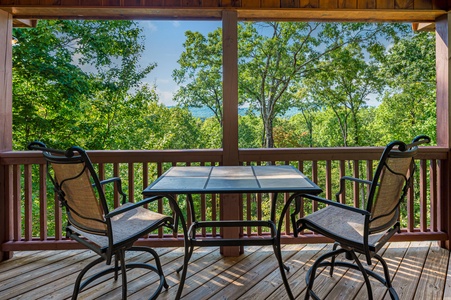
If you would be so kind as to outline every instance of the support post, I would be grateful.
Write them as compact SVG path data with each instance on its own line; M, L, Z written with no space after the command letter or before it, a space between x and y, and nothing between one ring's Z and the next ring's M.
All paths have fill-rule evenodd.
M0 153L12 150L12 15L4 11L0 10ZM3 251L2 245L13 237L10 236L11 223L9 212L10 208L11 190L8 186L10 182L8 168L0 163L0 261L8 259L12 257L12 252Z
M238 52L237 11L223 11L222 19L223 47L223 165L230 166L235 166L239 164L238 143ZM221 219L226 220L238 220L242 219L242 202L240 196L236 194L229 194L227 195L221 195L220 209L221 213ZM221 253L225 256L237 256L243 252L243 247L221 247ZM222 231L222 238L238 238L241 233L241 228L224 228Z
M436 89L437 95L437 145L448 148L448 159L440 161L440 173L439 210L439 230L448 233L448 240L442 243L441 246L450 249L450 241L449 236L451 233L451 205L450 201L451 191L451 164L450 160L451 148L451 101L450 88L451 54L449 46L450 36L450 22L451 14L449 13L441 17L436 20L436 69L437 85Z

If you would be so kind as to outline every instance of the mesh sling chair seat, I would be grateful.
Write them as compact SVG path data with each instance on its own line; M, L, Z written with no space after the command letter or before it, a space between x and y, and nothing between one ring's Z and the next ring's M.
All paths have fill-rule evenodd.
M79 274L75 283L72 299L76 299L79 293L93 281L112 272L116 281L120 271L122 279L122 298L127 299L127 269L143 268L156 273L159 283L149 299L156 299L163 288L168 288L158 255L152 248L133 245L138 239L163 226L173 228L173 217L157 213L142 206L160 198L158 197L151 197L136 203L126 202L126 194L122 191L120 178L116 177L106 180L100 181L86 152L78 147L71 147L65 151L50 149L40 142L33 142L27 147L32 150L41 150L47 162L47 172L62 206L66 210L68 221L66 228L66 235L97 253L100 257L88 264ZM109 210L104 189L106 184L116 184L115 188L122 199L122 205L113 210ZM151 255L154 260L154 264L137 262L129 263L124 262L126 251L142 251ZM90 269L105 260L108 267L90 276L82 282L83 278Z
M298 206L292 216L292 220L296 237L300 232L307 229L330 238L335 241L332 251L320 256L307 272L306 277L307 290L304 299L311 297L319 299L313 289L317 268L329 265L331 277L335 266L351 268L361 272L367 288L368 299L373 299L371 284L369 280L369 275L386 286L392 299L398 299L398 295L392 286L388 268L384 259L377 253L381 248L394 234L400 230L399 217L399 205L403 200L411 183L415 169L415 165L413 159L416 154L420 144L431 142L428 136L418 136L408 145L399 141L395 141L388 144L383 152L376 170L371 181L345 176L340 179L340 190L336 195L336 202L312 195L304 195L302 197L327 204L326 207L302 218L295 220L299 212ZM346 182L362 184L369 189L365 209L356 208L339 202L340 196L344 195ZM382 276L363 266L356 254L362 254L369 267L373 258L380 262L383 268L384 275ZM336 261L335 257L343 252L347 260L356 262Z

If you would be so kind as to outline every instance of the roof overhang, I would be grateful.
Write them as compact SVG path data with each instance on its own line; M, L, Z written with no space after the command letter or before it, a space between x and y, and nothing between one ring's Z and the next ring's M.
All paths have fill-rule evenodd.
M446 14L447 10L433 9L357 9L348 9L336 8L332 9L314 8L282 8L208 7L142 7L130 6L126 7L100 6L9 6L0 4L0 9L11 13L15 21L22 20L53 19L121 19L148 20L218 20L222 18L222 12L228 10L236 11L239 20L258 21L266 21L270 20L281 21L343 21L366 22L406 22L429 23L434 22L440 16Z

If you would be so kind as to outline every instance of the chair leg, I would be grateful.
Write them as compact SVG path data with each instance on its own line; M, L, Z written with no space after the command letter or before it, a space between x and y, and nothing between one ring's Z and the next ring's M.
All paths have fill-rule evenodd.
M157 253L154 249L148 247L134 246L127 250L130 251L141 251L146 252L152 255L155 261L155 266L145 263L130 263L126 264L126 268L145 268L154 272L158 274L160 283L158 287L153 294L149 299L152 300L156 299L164 288L167 290L169 287L166 280L161 264L161 262Z
M118 270L120 269L119 266L119 260L117 255L113 256L115 257L115 265L114 280L117 281L118 277Z
M332 278L333 275L335 263L335 260L336 256L332 256L331 259L331 263L329 273ZM333 246L333 251L335 251L339 245L339 244L335 242Z
M346 253L349 253L352 257L356 263L364 278L365 283L367 287L368 299L371 300L373 299L372 289L367 272L368 271L364 268L359 259L353 250L350 250Z
M396 300L400 299L397 293L393 287L391 283L391 280L388 267L385 261L380 255L376 254L373 257L375 258L382 264L384 272L385 282L383 282L388 289L389 293L390 293L391 299Z
M316 275L316 271L318 267L323 266L331 266L332 262L327 262L323 261L331 257L334 257L342 253L346 253L346 250L341 248L340 249L334 250L321 256L317 259L309 270L308 270L305 278L307 286L305 297L306 300L309 299L310 296L315 299L319 299L319 298L313 291L313 286Z
M120 259L121 270L122 286L122 299L125 300L127 299L127 279L125 257L125 249L121 249L118 254Z
M89 278L82 284L81 283L82 280L84 275L93 267L98 264L104 261L104 257L100 257L90 263L81 271L77 277L74 287L74 290L72 296L72 300L76 300L80 291L90 282L101 276L97 277L93 276Z

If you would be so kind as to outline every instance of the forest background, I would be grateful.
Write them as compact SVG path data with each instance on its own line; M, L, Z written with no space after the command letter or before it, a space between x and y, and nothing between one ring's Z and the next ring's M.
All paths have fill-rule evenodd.
M414 33L409 24L265 22L259 23L239 23L239 100L246 113L239 117L239 148L282 147L381 146L394 139L409 140L419 134L427 134L435 140L436 129L435 94L435 35L427 32ZM89 149L205 149L222 147L222 46L221 27L205 35L199 32L186 31L184 49L177 62L179 67L171 74L179 89L173 99L178 105L170 108L160 102L155 85L144 84L143 79L154 70L158 62L142 66L138 63L144 52L143 28L133 21L75 21L53 20L39 22L35 28L13 28L13 35L17 42L13 48L13 146L15 150L24 150L31 140L40 140L55 148L76 145ZM214 117L202 118L193 116L188 107L200 107L209 109ZM287 111L297 111L287 116ZM376 102L380 104L374 106L368 104Z

